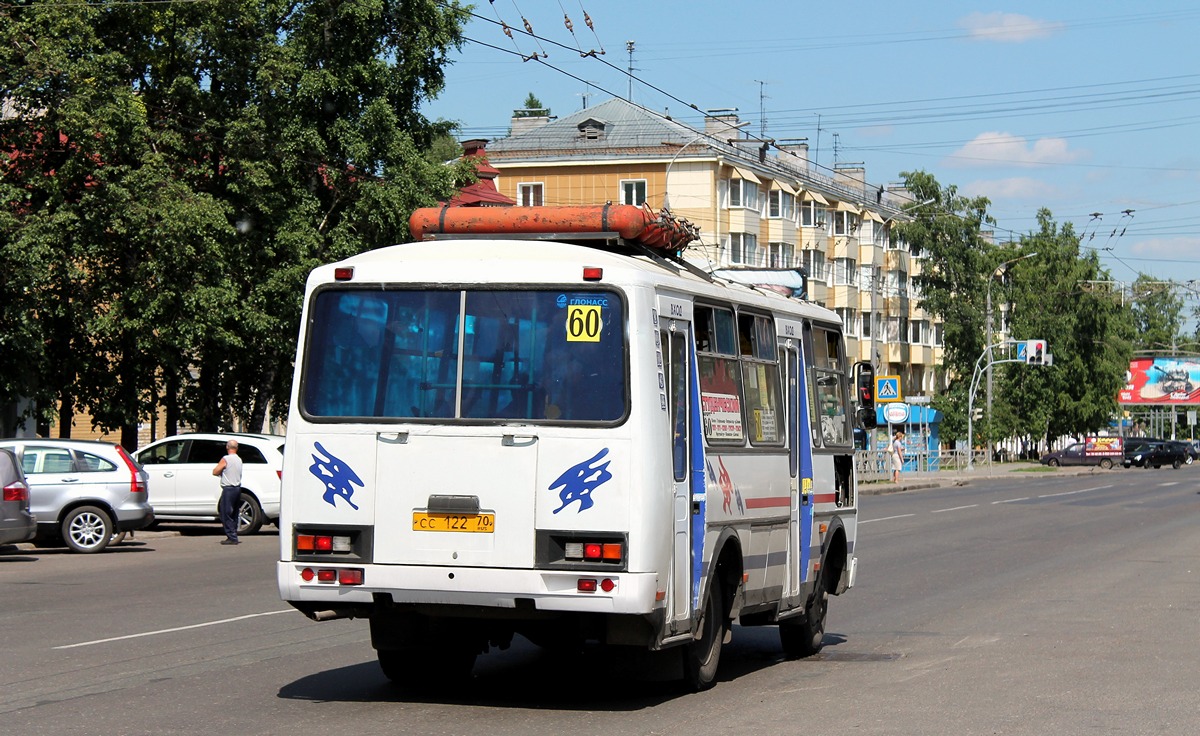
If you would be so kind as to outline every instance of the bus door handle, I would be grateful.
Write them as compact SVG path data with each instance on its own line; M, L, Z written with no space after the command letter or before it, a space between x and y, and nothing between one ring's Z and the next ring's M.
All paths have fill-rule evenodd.
M381 442L389 444L407 444L409 439L409 433L405 431L386 433L381 432L377 434L377 438Z
M522 436L506 434L502 436L502 446L509 447L528 447L534 445L538 439L537 435L531 436Z

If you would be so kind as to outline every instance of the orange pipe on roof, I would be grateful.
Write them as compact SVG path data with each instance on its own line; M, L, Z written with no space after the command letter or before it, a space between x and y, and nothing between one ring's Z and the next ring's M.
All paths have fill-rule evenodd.
M673 218L659 217L647 209L638 206L605 204L590 206L501 207L491 208L457 207L421 208L414 211L409 222L411 237L421 240L440 234L479 235L494 234L498 236L510 235L561 233L614 233L624 239L659 248L680 248L695 237L685 225Z

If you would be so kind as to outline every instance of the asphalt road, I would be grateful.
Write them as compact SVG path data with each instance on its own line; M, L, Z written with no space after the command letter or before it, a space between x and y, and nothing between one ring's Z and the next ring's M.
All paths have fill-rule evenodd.
M184 536L145 534L109 553L93 556L10 548L0 552L0 732L7 734L609 734L1089 734L1179 734L1195 732L1200 721L1200 535L1200 466L1178 470L1122 471L1075 476L1024 472L962 486L862 497L858 585L832 603L825 650L815 658L793 662L782 659L775 628L736 628L722 659L719 684L704 694L685 694L638 663L597 657L553 658L522 642L480 658L473 683L460 690L416 696L393 689L378 671L364 621L310 622L277 599L273 566L279 540L273 531L223 548L216 527L182 527Z

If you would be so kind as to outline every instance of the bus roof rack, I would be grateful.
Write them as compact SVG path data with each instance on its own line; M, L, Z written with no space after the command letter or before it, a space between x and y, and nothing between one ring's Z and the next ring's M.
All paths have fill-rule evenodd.
M679 255L690 242L699 239L699 228L683 218L677 218L664 209L657 213L645 206L607 204L586 206L499 207L460 207L420 208L414 211L409 220L410 233L415 240L434 240L441 236L476 237L507 237L544 240L583 241L597 239L611 242L618 239L642 246L663 254Z

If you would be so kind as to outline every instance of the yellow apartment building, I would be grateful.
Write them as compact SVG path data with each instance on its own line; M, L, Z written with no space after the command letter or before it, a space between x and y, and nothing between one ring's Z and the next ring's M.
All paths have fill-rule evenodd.
M942 369L942 324L920 309L912 278L920 272L922 258L892 236L892 224L908 216L902 210L913 201L903 190L867 184L863 165L839 166L826 175L809 162L807 144L782 145L745 135L735 111L711 111L701 131L617 97L563 118L513 117L511 136L487 143L487 159L498 172L496 187L520 206L601 204L607 202L667 208L701 228L701 240L687 249L684 257L705 270L794 291L794 295L825 306L841 315L851 356L874 363L880 374L899 375L905 396L933 394L945 385Z

